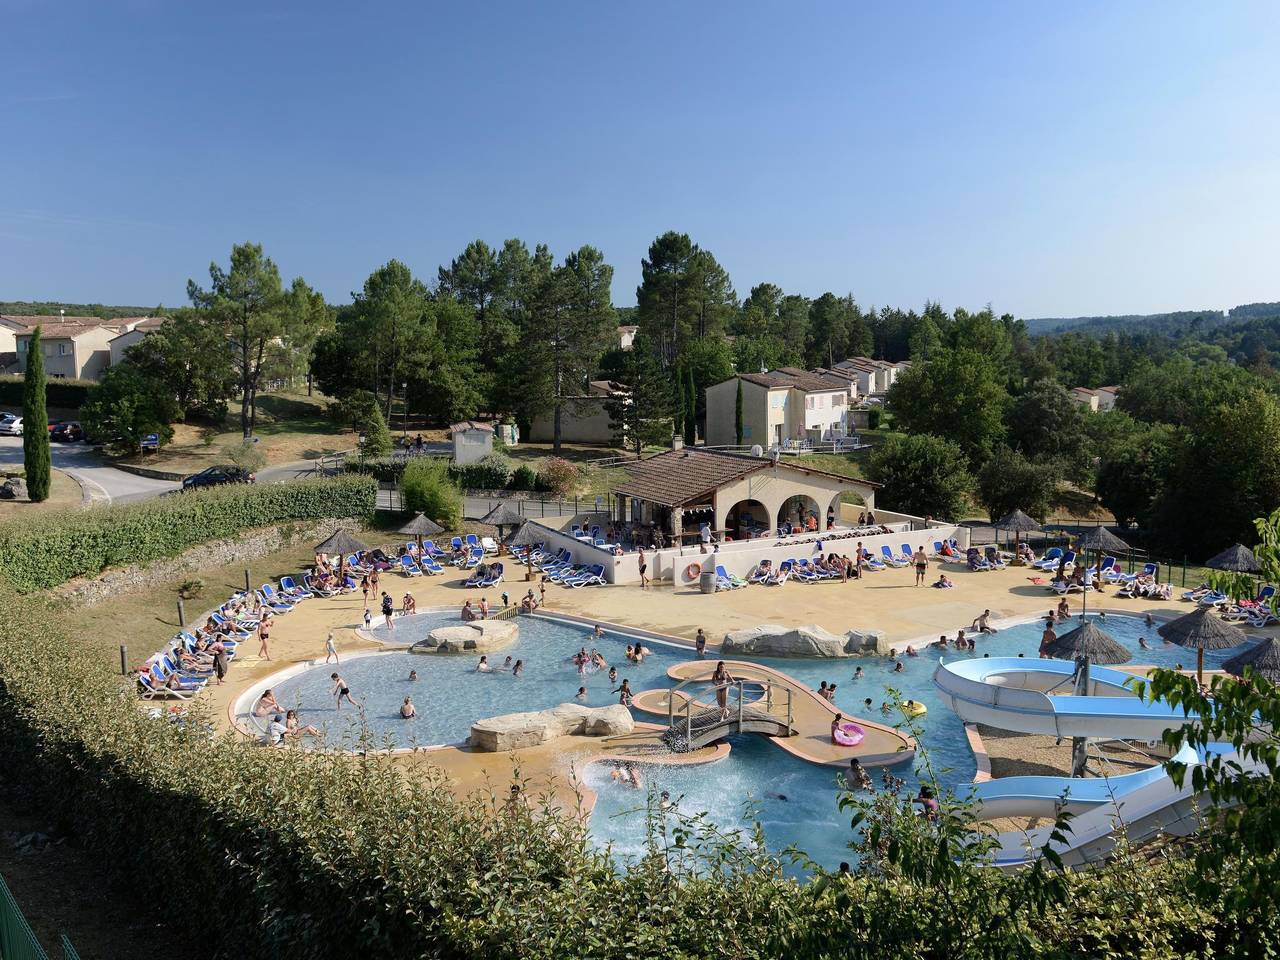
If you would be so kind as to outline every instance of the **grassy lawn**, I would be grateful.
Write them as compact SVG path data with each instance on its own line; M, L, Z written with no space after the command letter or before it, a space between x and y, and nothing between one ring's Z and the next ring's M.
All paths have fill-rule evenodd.
M33 504L28 501L0 500L0 520L7 520L38 513L77 508L82 504L82 496L80 487L70 476L54 468L51 473L50 495L45 501Z
M269 465L303 460L354 449L357 437L354 431L329 419L325 413L327 398L321 395L270 394L259 397L255 435ZM193 473L215 464L228 462L223 448L241 441L239 420L240 403L231 402L225 423L221 425L175 424L173 441L157 453L123 459L123 462L182 473Z

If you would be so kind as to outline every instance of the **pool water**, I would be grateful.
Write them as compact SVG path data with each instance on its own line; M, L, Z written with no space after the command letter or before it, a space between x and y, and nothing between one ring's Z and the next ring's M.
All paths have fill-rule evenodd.
M580 676L570 659L580 647L596 647L636 691L671 686L666 669L690 658L690 650L645 640L653 652L641 665L625 661L626 634L610 632L595 640L589 627L537 617L520 617L518 642L488 658L499 669L507 656L524 662L524 676L474 671L479 656L382 653L351 660L336 667L365 710L335 709L329 675L335 668L323 665L275 686L281 705L298 709L303 722L323 727L329 743L350 745L365 728L376 745L412 746L462 742L474 720L503 713L544 709L572 701L580 685L587 688L586 705L597 706L619 702L605 671ZM720 829L750 831L753 815L761 821L770 848L778 852L794 844L828 869L849 858L849 817L837 810L837 770L804 762L755 735L732 737L729 758L707 766L642 767L646 788L669 791L684 813L706 812ZM984 656L1036 656L1043 625L1034 621L978 637L975 653L927 648L914 657L902 657L902 672L885 656L829 660L759 659L816 690L823 681L837 684L835 704L849 715L900 724L900 712L881 713L881 704L904 699L920 701L929 711L914 722L922 752L944 786L970 782L977 768L960 719L939 699L931 679L938 662ZM641 854L646 831L643 810L648 792L615 784L604 767L595 764L583 778L600 795L591 821L593 836L624 856ZM1195 652L1164 644L1140 618L1113 615L1101 618L1099 626L1133 653L1132 664L1194 666ZM434 611L396 620L391 642L410 643L442 623L458 623L456 613ZM892 769L914 793L919 782L910 763ZM398 716L404 696L412 696L419 716L407 721ZM1234 651L1207 652L1206 666L1216 666ZM1079 625L1078 618L1059 626L1059 633ZM418 682L407 681L411 668L419 674ZM1146 638L1152 649L1141 649L1138 638Z

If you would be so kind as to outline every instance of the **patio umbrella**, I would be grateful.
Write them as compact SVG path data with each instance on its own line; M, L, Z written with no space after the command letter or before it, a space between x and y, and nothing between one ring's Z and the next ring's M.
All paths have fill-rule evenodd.
M1248 639L1243 630L1224 621L1213 613L1213 607L1201 606L1195 610L1157 628L1158 634L1165 640L1197 651L1197 682L1203 683L1204 651L1230 648L1240 645Z
M542 541L543 536L540 532L541 528L536 524L526 521L510 539L509 546L532 546ZM526 580L532 580L533 574L530 554L526 554L525 560L526 570Z
M342 528L338 528L332 535L314 548L316 553L328 554L335 553L340 556L339 569L339 586L345 585L345 558L348 553L355 553L367 549L366 545L353 536L350 532Z
M995 523L996 529L1012 530L1015 534L1015 563L1020 563L1021 559L1017 555L1017 546L1022 532L1029 532L1041 530L1041 525L1020 509L1016 509Z
M1062 635L1047 647L1046 651L1051 657L1074 660L1076 668L1074 678L1076 696L1088 696L1089 690L1091 663L1116 664L1128 662L1131 656L1129 651L1098 627L1095 622L1085 620L1081 626ZM1086 750L1087 738L1077 736L1073 741L1071 776L1084 776L1087 757Z
M1088 569L1089 551L1094 550L1098 551L1100 555L1104 552L1115 554L1123 553L1129 550L1129 544L1114 535L1104 525L1092 528L1078 538L1078 548L1084 553L1085 569ZM1082 613L1087 613L1088 588L1083 591L1082 602Z
M396 532L404 535L416 536L419 552L422 550L424 536L433 536L444 531L443 528L419 511L413 518Z
M503 541L503 527L519 528L524 523L526 518L515 510L505 503L500 503L482 518L480 522L497 527L499 541Z
M1264 678L1274 683L1280 682L1280 638L1269 637L1240 654L1226 661L1222 666L1225 671L1236 676L1242 676L1245 667L1250 666Z
M1260 573L1260 568L1252 551L1242 545L1237 543L1205 562L1204 566L1219 570L1244 573Z

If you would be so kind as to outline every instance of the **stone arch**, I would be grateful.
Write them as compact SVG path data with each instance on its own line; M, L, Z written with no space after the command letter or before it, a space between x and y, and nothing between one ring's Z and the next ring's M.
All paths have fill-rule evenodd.
M849 523L842 514L842 505L847 503L854 508L852 512L856 513L866 509L866 499L857 491L849 490L835 493L831 499L829 509L834 510L836 524ZM846 496L850 496L850 500L844 501ZM852 519L856 520L856 516Z
M820 529L825 523L825 509L810 495L803 493L796 493L786 498L780 506L774 523L779 526L787 522L795 524L798 519L811 513L818 517L818 524Z
M762 528L769 535L775 530L775 524L768 507L758 499L746 498L736 502L727 510L720 526L733 540L748 539Z

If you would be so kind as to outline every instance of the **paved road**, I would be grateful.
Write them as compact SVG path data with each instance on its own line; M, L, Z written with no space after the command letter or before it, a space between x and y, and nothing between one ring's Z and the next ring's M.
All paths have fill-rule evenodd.
M121 503L151 498L178 487L179 483L140 477L105 465L93 449L82 443L66 444L52 443L52 465L80 480L96 502ZM21 467L23 462L22 437L0 437L0 465Z

